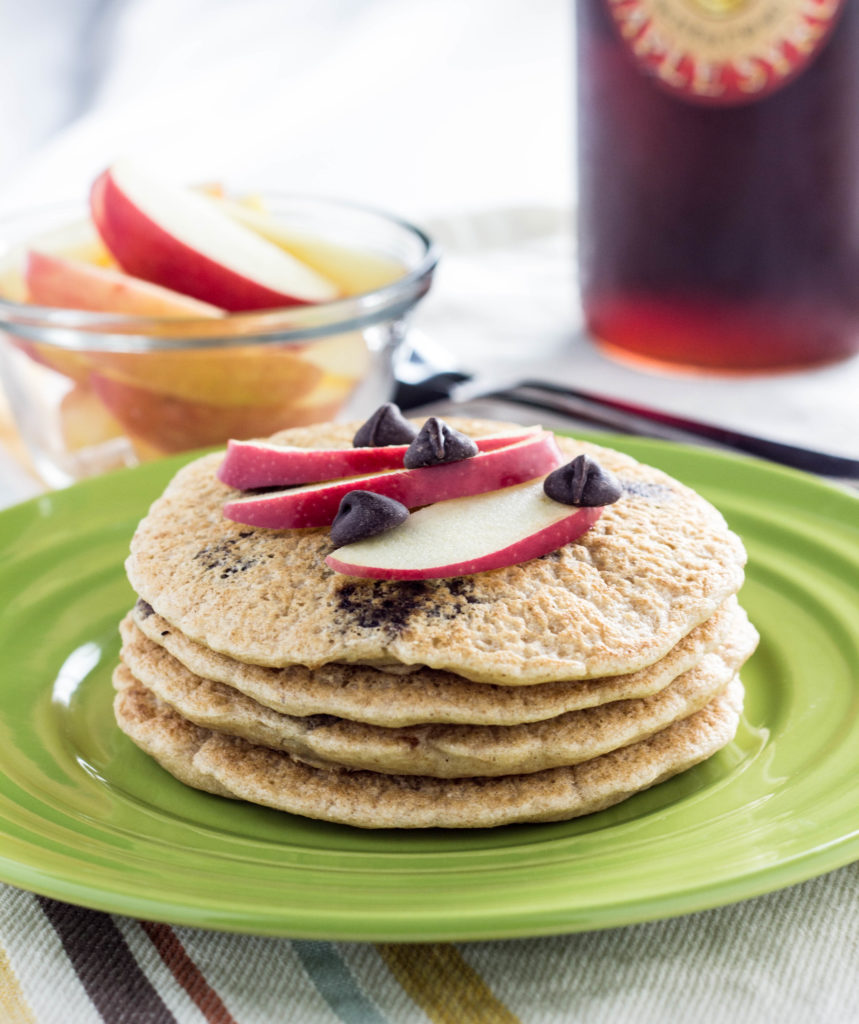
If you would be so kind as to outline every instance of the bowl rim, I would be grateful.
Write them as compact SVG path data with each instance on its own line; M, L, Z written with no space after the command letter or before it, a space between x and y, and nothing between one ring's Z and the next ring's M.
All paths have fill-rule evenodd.
M423 248L418 262L402 276L378 289L327 302L229 314L221 318L152 317L41 306L0 298L0 331L13 331L19 338L74 351L140 352L299 343L364 329L382 321L399 320L428 292L441 254L440 247L425 230L405 218L369 204L302 193L284 193L269 189L241 191L284 202L312 204L372 216L415 238ZM30 208L0 218L0 237L7 225L33 216L82 210L82 203L69 200ZM27 242L11 242L10 253ZM229 324L229 333L223 331L222 324Z

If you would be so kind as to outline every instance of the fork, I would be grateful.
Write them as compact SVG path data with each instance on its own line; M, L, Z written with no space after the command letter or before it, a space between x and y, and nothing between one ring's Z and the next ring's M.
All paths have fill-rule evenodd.
M544 381L527 379L511 385L488 389L479 381L457 372L437 373L417 383L400 385L394 398L403 409L412 409L429 403L448 402L457 407L466 403L496 401L552 413L590 425L625 433L681 442L704 442L716 447L738 451L859 487L859 460L777 441L710 423L668 413L658 409Z

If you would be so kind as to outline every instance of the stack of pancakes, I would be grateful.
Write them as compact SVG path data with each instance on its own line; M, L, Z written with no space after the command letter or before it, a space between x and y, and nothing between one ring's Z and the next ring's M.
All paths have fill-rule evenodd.
M736 731L744 694L737 672L755 648L758 636L736 601L746 554L717 511L693 491L660 472L612 450L558 437L565 459L586 452L619 477L624 493L578 541L530 562L471 576L409 582L361 580L334 573L323 560L333 550L327 529L266 531L225 520L221 506L237 493L216 480L221 454L208 455L181 469L137 529L126 569L139 601L123 621L121 663L114 674L119 728L178 779L197 788L307 816L364 827L476 827L571 818L607 807L694 765L728 744ZM325 425L282 432L271 440L306 447L349 446L356 425ZM498 432L505 424L452 419L451 425L474 437Z

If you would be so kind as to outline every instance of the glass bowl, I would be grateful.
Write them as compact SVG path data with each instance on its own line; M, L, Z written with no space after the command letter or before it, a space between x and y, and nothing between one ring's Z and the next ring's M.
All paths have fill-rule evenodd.
M337 283L347 296L330 302L203 319L152 318L29 305L21 267L29 246L98 262L97 239L81 206L66 205L26 213L0 223L0 373L14 419L39 475L51 486L63 486L78 479L166 454L225 443L230 438L261 437L290 426L366 414L391 395L393 356L405 337L410 312L430 288L438 256L436 247L421 229L383 212L333 200L267 194L247 203L247 210L264 209L273 242L286 225L291 251Z

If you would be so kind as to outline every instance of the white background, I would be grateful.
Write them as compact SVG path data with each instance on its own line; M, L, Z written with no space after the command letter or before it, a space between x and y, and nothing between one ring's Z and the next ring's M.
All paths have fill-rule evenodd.
M0 0L5 6L0 37L0 207L16 206L28 199L77 197L103 166L120 154L143 157L182 180L224 178L364 200L413 217L510 203L569 204L571 193L569 144L572 103L570 94L571 6L569 0L124 0Z

